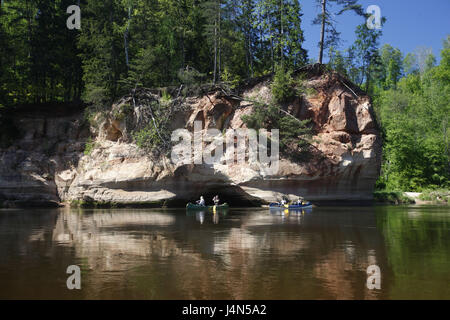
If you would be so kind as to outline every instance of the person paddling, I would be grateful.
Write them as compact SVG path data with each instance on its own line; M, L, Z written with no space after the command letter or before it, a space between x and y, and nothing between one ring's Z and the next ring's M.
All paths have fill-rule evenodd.
M200 196L200 200L199 200L196 202L198 205L205 206L205 201L203 197L204 196Z
M215 195L213 199L212 199L215 205L218 205L220 200L219 201L219 196L217 195Z

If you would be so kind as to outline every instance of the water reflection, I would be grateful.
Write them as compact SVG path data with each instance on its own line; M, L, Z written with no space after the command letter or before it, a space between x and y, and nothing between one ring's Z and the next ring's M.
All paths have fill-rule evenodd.
M201 211L183 216L176 212L120 211L104 211L84 212L64 211L58 217L53 233L53 240L59 244L73 247L76 256L84 258L84 266L93 273L118 272L132 271L127 276L138 278L145 282L145 275L173 273L166 281L175 288L187 286L185 292L177 297L200 298L212 297L235 298L257 297L264 294L271 298L281 297L279 293L288 289L290 297L354 298L356 294L354 286L356 280L362 282L357 295L364 294L363 298L372 297L371 293L364 289L365 269L369 264L378 263L376 253L379 248L368 246L363 239L374 235L365 235L369 230L342 226L342 214L335 217L320 212L315 217L311 211L277 211L259 210L253 211L235 212L228 217L225 212L214 212ZM327 289L309 292L301 290L304 282L316 279L318 284L317 289ZM359 237L359 245L355 246L354 239ZM322 232L314 231L321 224ZM367 223L367 215L362 220ZM165 291L162 287L157 290ZM349 272L352 276L346 277Z
M389 264L395 284L388 294L394 299L403 299L407 297L427 299L450 299L450 254L450 208L435 206L414 206L406 209L399 207L383 207L377 208L377 225L382 232L389 260Z
M10 291L0 290L0 297L59 298L126 298L174 299L372 299L393 297L406 298L415 292L412 287L401 280L405 272L399 265L409 263L413 256L417 260L431 252L433 261L431 268L438 271L439 280L448 280L448 274L443 271L442 266L449 267L449 262L442 262L450 255L441 251L449 248L442 241L449 239L441 233L448 228L448 218L421 221L428 215L418 215L409 209L391 216L377 208L318 208L311 211L231 210L227 212L135 210L55 210L38 213L22 211L18 214L0 211L0 279ZM65 290L65 268L71 264L81 265L83 272L83 290L77 293ZM382 269L382 289L371 291L366 288L366 268L373 263ZM423 242L416 255L409 256L408 237L404 238L406 228L413 237L419 229ZM21 275L36 285L46 284L46 289L31 294L18 281ZM439 293L445 296L447 289L440 284ZM399 282L410 291L396 288ZM418 270L414 264L409 270ZM430 242L429 235L437 238Z
M51 238L59 244L73 247L77 256L87 258L86 263L89 269L116 270L121 270L127 261L127 256L147 257L152 254L157 254L162 257L169 256L175 248L157 229L157 227L166 227L175 223L175 217L157 213L149 214L145 212L133 211L124 212L102 211L91 214L86 214L70 211L64 211L59 215Z

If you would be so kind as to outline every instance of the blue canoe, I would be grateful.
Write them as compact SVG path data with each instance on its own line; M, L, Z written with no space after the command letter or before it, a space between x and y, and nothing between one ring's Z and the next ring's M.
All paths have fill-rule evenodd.
M275 210L282 210L286 209L291 210L295 210L308 209L312 208L312 204L309 202L305 203L307 204L301 205L296 205L290 204L282 205L278 203L273 203L269 204L269 208Z

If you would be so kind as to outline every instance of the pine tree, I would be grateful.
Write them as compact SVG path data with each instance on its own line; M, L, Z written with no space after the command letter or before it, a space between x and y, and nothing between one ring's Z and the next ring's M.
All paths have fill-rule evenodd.
M118 26L123 26L126 22L126 12L117 0L106 0L104 1L88 1L83 11L83 25L79 40L80 47L83 51L82 55L83 69L84 74L83 77L86 87L85 98L90 101L100 104L113 101L121 92L120 84L119 80L126 74L126 67L123 46L122 35Z
M403 59L402 54L399 49L393 47L386 43L380 50L381 71L379 75L377 75L377 79L380 83L380 85L386 89L395 87L400 78L402 74L403 66Z
M361 16L365 16L361 6L357 4L358 0L316 0L317 4L320 5L320 12L314 20L312 24L321 25L321 31L319 45L319 55L318 62L321 63L323 62L323 54L326 49L332 46L336 47L339 43L340 39L340 34L336 28L336 22L333 18L333 14L331 10L332 5L334 4L340 7L342 9L336 15L340 15L347 11L352 11Z
M339 73L343 75L347 75L347 69L348 65L344 56L341 51L337 50L336 50L332 47L330 47L329 52L329 59L330 57L329 65L332 69Z
M361 85L365 82L365 90L368 91L370 87L373 73L380 63L379 52L378 45L379 47L379 39L383 33L379 30L373 29L374 30L368 29L366 23L358 26L355 33L356 33L357 38L353 46L353 49L356 54L360 68L360 78L359 84Z
M288 66L298 66L306 63L306 51L301 47L304 40L303 33L301 27L301 8L298 0L263 0L259 2L258 11L258 15L261 17L258 24L262 31L260 36L264 37L260 41L267 44L270 49L268 53L262 52L262 61L266 63L270 60L270 70L274 73L276 64L282 64Z
M205 26L205 34L212 49L214 58L213 59L213 83L220 79L221 61L221 40L222 36L221 29L222 16L221 9L221 0L210 0L203 3L204 16L207 22Z
M1 49L7 49L1 60L1 70L6 80L2 86L5 93L4 103L8 104L31 103L37 103L51 101L66 101L75 100L80 97L81 87L81 67L76 46L77 31L71 31L66 28L66 9L68 5L73 3L69 0L58 0L50 2L41 0L29 0L25 1L12 0L4 2L0 12L0 30L3 34L1 38L5 43Z

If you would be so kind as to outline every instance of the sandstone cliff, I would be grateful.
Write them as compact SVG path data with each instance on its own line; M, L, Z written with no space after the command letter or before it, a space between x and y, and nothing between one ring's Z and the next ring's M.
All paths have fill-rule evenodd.
M19 112L11 117L21 134L21 138L8 148L0 149L0 199L6 205L23 204L56 204L63 201L82 200L88 202L143 205L162 204L182 205L202 194L208 198L219 192L222 199L232 204L259 204L272 201L285 194L295 197L300 195L318 204L326 202L370 201L381 163L381 142L369 98L337 74L323 71L316 67L297 71L306 74L305 87L312 88L311 93L296 97L292 102L283 107L297 119L310 119L314 135L311 141L311 158L305 162L297 162L282 155L278 172L274 174L266 174L257 163L236 164L229 166L222 164L174 165L169 157L164 155L158 157L138 147L133 141L132 132L141 127L148 117L143 116L148 111L144 105L137 105L131 96L121 99L102 115L96 115L96 125L90 127L85 124L82 110L76 110L70 114ZM232 96L217 89L196 97L178 98L177 107L173 112L169 130L181 128L192 130L194 121L202 121L203 129L216 128L221 131L245 127L241 117L252 112L255 107L250 101L256 100L269 103L272 99L270 87L270 78L266 77L243 86L237 94ZM89 135L94 136L89 152L83 153ZM147 96L157 103L162 103L159 95L148 92Z

